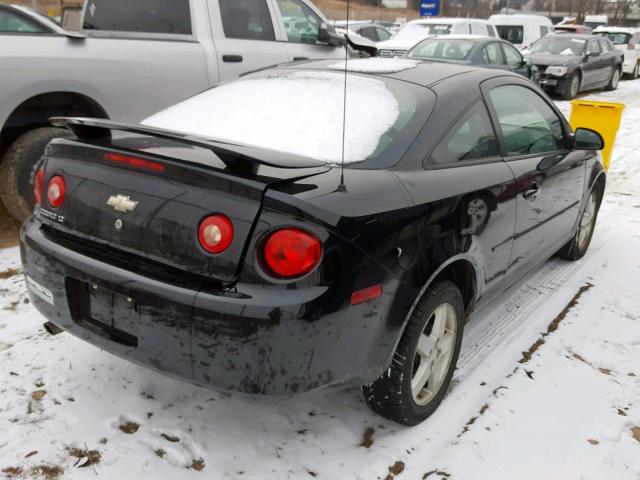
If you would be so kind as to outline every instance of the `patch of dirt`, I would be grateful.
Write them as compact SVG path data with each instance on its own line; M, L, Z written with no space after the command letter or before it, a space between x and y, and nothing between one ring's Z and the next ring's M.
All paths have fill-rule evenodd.
M47 393L46 390L37 390L33 392L32 391L31 398L34 400L38 401L42 400Z
M127 434L133 434L137 432L140 427L140 425L135 422L131 421L129 421L119 426L119 429L123 432Z
M451 476L452 475L447 472L442 470L433 470L429 472L428 472L423 475L422 479L425 480L432 476L433 475L438 475L440 478L440 480L444 480L450 478ZM435 478L434 476L434 480L436 480Z
M6 467L1 470L1 472L5 474L8 478L13 478L18 476L22 474L23 470L19 467Z
M192 462L191 468L197 471L200 471L204 469L205 467L205 463L203 459L194 459Z
M101 459L101 455L99 451L95 450L85 450L78 448L70 448L69 451L69 455L77 459L77 460L74 466L80 468L86 468L100 463Z
M488 404L484 404L480 409L478 415L470 418L459 435L458 434L458 438L459 438L466 433L475 422L487 411L489 407Z
M599 441L594 439L590 439L586 440L592 445L598 445L599 443Z
M632 435L635 440L640 443L640 427L632 427L631 430Z
M164 458L165 454L166 456L166 451L160 448L158 449L157 449L153 452L160 458Z
M404 471L405 466L404 462L400 461L396 461L393 465L389 467L389 473L396 476L400 474Z
M617 414L621 416L627 416L627 414L622 409L618 408L617 410Z
M27 454L26 454L24 458L26 459L38 454L39 452L37 450L33 450L35 451L32 451Z
M313 477L317 477L318 474L315 472L311 470L307 469L306 468L307 473L311 476Z
M373 436L376 430L372 427L368 427L363 434L363 438L361 443L359 445L360 447L369 448L373 445L374 441L373 440Z
M172 443L176 443L180 442L180 439L177 437L169 434L163 433L161 433L161 437L162 437L166 440Z
M2 271L0 271L0 280L5 279L7 279L19 274L23 271L19 268L9 268L9 269ZM0 246L0 248L4 248L2 247Z
M594 284L588 283L586 285L582 286L570 301L548 326L546 332L541 334L540 338L525 352L524 351L522 357L518 362L522 364L526 363L531 359L533 355L545 342L545 337L556 331L561 323L572 308L576 306L581 296L592 288Z
M41 465L30 468L30 475L33 477L40 477L46 480L56 480L60 478L64 473L64 469L56 465Z
M0 249L15 246L19 244L19 239L20 223L9 215L1 201L0 202Z

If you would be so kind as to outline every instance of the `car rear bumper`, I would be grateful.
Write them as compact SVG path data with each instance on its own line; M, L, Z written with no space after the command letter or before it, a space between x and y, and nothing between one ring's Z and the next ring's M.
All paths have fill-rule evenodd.
M25 222L21 234L21 256L32 302L47 319L72 334L115 355L197 384L225 390L276 395L288 395L326 387L369 383L380 375L393 350L393 338L397 338L397 332L390 333L388 317L397 282L392 276L383 286L383 296L353 307L348 300L337 303L329 287L314 287L295 289L238 284L232 291L208 291L186 288L150 278L79 253L54 241L38 220L32 217ZM330 313L318 305L341 303Z

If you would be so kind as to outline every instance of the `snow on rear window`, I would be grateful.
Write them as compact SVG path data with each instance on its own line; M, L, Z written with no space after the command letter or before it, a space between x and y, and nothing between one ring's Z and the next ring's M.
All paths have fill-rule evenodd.
M380 74L391 73L395 73L415 68L419 62L414 60L400 59L376 58L369 59L360 59L348 60L347 65L348 72L363 73L376 73ZM333 70L345 71L345 61L341 61L330 65L326 68Z
M343 130L344 74L329 72L289 72L276 74L266 78L247 78L216 87L156 114L143 121L144 125L205 137L291 153L337 164L341 163ZM381 80L348 74L345 149L345 163L355 163L366 159L376 151L385 138L386 132L392 128L400 117L400 107L397 99Z

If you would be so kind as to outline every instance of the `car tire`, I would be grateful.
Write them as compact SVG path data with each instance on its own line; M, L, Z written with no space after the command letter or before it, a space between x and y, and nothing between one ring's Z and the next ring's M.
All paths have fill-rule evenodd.
M640 75L640 62L637 62L631 74L631 79L633 80L637 79Z
M581 77L579 72L574 72L569 78L566 83L564 90L562 93L562 98L565 100L571 100L575 98L580 91L581 81Z
M617 68L612 71L612 73L609 82L605 88L605 90L610 91L616 90L618 86L621 75L621 69Z
M558 251L558 256L567 260L574 261L581 259L586 253L589 247L595 228L598 213L601 201L601 195L598 189L594 189L590 194L580 216L577 230L573 238Z
M432 415L442 401L451 382L461 347L464 324L464 305L460 290L451 281L440 281L430 287L418 303L410 317L393 357L391 364L381 377L372 383L362 387L365 401L372 410L386 418L404 425L416 425Z
M52 139L70 136L70 132L64 129L49 127L45 127L29 131L18 138L8 148L0 164L0 196L9 214L18 220L23 221L32 213L35 201L33 194L33 180L35 168L42 156L46 146Z

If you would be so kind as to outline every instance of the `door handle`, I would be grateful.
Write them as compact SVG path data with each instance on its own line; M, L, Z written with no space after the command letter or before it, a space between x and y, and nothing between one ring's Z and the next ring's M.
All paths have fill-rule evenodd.
M230 63L242 63L243 61L243 56L239 55L223 55L222 60L223 58L223 62Z
M539 193L541 189L540 189L539 185L535 182L533 182L530 189L526 190L523 194L524 199L534 199Z

